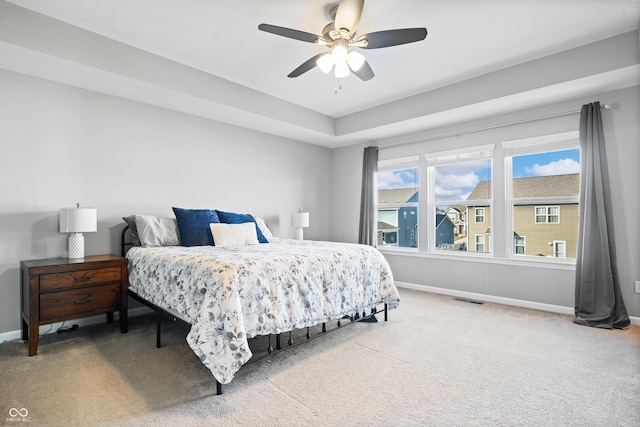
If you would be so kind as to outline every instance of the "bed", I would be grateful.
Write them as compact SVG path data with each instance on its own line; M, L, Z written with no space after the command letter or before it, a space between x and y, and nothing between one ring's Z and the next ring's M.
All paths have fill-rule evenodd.
M140 244L126 249L123 235L123 249L129 261L129 292L131 296L157 310L174 315L191 326L186 340L191 348L213 375L221 392L221 385L231 382L237 371L253 357L248 340L258 336L278 336L276 347L280 347L280 334L322 324L322 332L326 332L325 323L332 321L370 319L384 307L385 321L387 310L398 307L399 297L389 265L380 252L373 247L355 244L284 239L275 237L255 220L252 224L266 242L240 243L242 239L222 245L223 239L211 226L210 235L216 244L181 246L174 237L159 240L169 244ZM176 233L179 239L187 236L178 226L180 218L177 214ZM150 234L163 234L162 227L157 227ZM138 232L143 223L136 215ZM240 227L224 227L239 233ZM173 220L164 218L168 225Z

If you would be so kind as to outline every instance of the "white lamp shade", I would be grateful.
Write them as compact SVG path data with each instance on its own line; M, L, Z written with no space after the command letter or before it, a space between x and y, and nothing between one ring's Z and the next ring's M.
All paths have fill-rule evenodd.
M327 53L322 56L316 61L317 66L321 69L321 71L325 73L325 74L330 72L334 65L334 61L332 55L329 53Z
M83 208L80 207L76 208L64 208L60 210L59 216L60 232L63 233L72 233L93 232L97 232L97 210L93 208Z
M347 63L346 60L345 61L337 62L335 64L335 77L338 78L345 78L349 76L349 68Z
M291 226L294 227L298 228L303 227L308 227L309 225L309 213L307 212L295 212L291 213Z
M352 51L348 53L347 60L349 66L353 71L357 71L361 68L365 61L365 57L361 54L360 53L355 51Z

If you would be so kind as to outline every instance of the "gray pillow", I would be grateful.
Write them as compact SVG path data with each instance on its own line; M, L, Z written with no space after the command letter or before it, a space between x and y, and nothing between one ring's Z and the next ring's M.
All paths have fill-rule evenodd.
M135 214L130 216L124 217L122 218L128 226L130 229L131 243L135 246L141 246L141 243L138 235L136 223L136 218Z
M181 244L178 236L178 230L176 218L163 217L147 215L136 215L136 225L139 238L142 246L148 247L155 246L177 246Z

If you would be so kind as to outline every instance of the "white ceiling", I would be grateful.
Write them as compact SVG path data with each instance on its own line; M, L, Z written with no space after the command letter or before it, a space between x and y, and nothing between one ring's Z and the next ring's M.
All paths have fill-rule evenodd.
M307 59L326 49L321 46L276 36L256 29L262 22L318 34L329 21L328 8L335 3L324 0L188 0L8 0L17 5L237 84L252 90L292 104L306 114L328 118L329 127L333 127L341 117L399 100L636 29L640 21L640 2L605 0L426 0L366 1L357 34L396 28L427 27L428 35L424 41L390 48L362 51L376 74L372 80L364 82L353 76L343 79L341 91L334 93L335 79L316 68L295 79L287 78L287 74ZM241 109L234 105L235 112L222 111L209 117L326 146L346 145L372 137L365 132L344 136L306 126L278 125L280 121L271 117L256 121L254 111L246 114L248 123L243 122ZM95 79L95 90L111 92L107 84L97 82L99 75L81 77L82 70L76 70L78 81L87 80L82 86L92 88L90 80ZM6 60L0 67L48 78L42 70L30 72L27 65L8 64ZM132 99L143 100L150 88L146 86L130 89ZM406 132L397 122L384 135ZM207 110L207 105L197 106L188 108ZM151 103L162 104L157 94ZM180 106L166 105L179 110Z

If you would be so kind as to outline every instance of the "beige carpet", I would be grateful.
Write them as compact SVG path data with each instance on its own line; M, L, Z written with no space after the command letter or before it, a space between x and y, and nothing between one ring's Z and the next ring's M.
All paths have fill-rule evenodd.
M171 323L164 334L163 348L156 350L153 316L132 317L128 334L120 334L116 323L83 328L74 333L44 335L37 356L27 357L27 344L9 343L0 344L0 425L21 426L168 425L385 426L640 426L640 328L635 326L623 331L600 330L572 324L571 317L487 303L482 305L457 301L449 297L401 289L402 302L386 322L356 324L242 368L222 396L216 396L214 379L185 343L186 329ZM28 410L29 424L9 416L12 408Z

